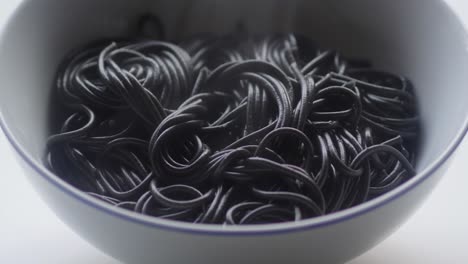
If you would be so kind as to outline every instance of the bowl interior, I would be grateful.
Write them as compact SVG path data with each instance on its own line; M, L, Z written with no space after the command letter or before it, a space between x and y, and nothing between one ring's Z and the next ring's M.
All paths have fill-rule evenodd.
M445 151L462 127L468 112L467 95L468 73L468 54L465 41L466 33L453 13L440 0L429 0L423 5L417 0L376 1L372 0L340 1L327 1L311 0L307 1L255 0L222 1L210 0L160 0L144 1L105 0L97 1L91 0L73 1L44 0L40 1L26 1L11 19L0 40L0 77L2 84L0 91L0 107L6 124L13 135L33 158L41 160L48 132L48 115L49 97L58 63L71 49L95 39L129 34L134 28L138 15L151 11L159 16L167 27L168 35L173 38L183 37L197 32L230 32L240 23L253 32L293 31L303 33L318 42L321 46L338 48L348 55L370 58L377 67L408 76L413 81L418 98L422 124L422 131L417 170L420 171L434 161Z

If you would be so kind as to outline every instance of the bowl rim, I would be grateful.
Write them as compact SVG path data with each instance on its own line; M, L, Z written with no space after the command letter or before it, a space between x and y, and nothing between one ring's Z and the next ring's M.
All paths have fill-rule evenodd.
M361 216L396 200L422 183L437 171L454 153L463 140L468 130L468 113L466 113L461 127L454 137L438 157L421 171L408 181L387 193L359 205L337 212L301 221L259 225L227 226L216 224L197 224L171 220L162 219L141 214L113 206L100 200L88 195L55 175L42 164L32 157L22 146L9 128L0 108L0 127L8 141L16 152L25 163L45 180L71 198L80 202L101 212L135 224L140 224L149 227L163 230L206 235L223 236L227 235L234 236L271 235L309 230L336 224ZM467 39L468 39L468 28L461 20L459 16L445 0L437 0L460 24ZM22 1L12 12L0 29L0 39L5 34L4 29L8 27L16 13L27 1Z

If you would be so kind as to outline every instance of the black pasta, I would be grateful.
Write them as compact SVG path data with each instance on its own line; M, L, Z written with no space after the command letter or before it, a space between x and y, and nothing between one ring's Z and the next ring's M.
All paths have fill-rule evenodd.
M96 41L71 53L59 66L54 91L59 110L53 113L59 124L47 141L46 166L60 177L92 196L114 206L160 218L199 223L235 225L297 221L334 212L355 206L394 189L415 175L414 163L419 125L416 101L411 82L407 78L374 69L367 61L348 59L336 51L319 49L306 37L293 34L259 36L237 33L219 37L211 34L199 34L176 44L164 41L165 32L160 19L146 15L139 21L139 33L130 38ZM146 23L153 23L159 40L149 39Z

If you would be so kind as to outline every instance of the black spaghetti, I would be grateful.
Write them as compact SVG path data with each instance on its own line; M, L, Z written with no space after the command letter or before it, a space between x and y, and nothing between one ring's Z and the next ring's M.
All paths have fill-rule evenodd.
M110 41L106 40L95 42L71 53L60 66L54 91L59 107L54 113L60 123L48 140L45 162L49 169L71 184L96 198L115 206L156 217L197 223L236 224L258 224L300 220L334 212L354 206L394 189L414 175L415 144L420 126L411 82L403 77L374 69L367 62L347 59L336 51L319 49L304 37L291 34L279 34L260 37L235 34L220 37L206 34L193 37L178 44L140 37ZM157 31L164 36L162 26Z

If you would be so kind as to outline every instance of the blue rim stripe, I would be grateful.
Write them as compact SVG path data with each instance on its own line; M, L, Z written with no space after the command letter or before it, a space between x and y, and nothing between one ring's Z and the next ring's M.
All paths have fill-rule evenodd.
M344 210L339 213L331 214L328 216L338 215L330 220L316 221L327 216L314 218L312 224L305 220L301 223L287 224L276 224L267 229L267 224L262 228L263 230L240 229L223 229L220 225L218 230L203 228L215 225L205 225L176 222L181 225L180 227L172 226L176 221L165 220L152 217L142 216L124 209L113 207L85 194L81 191L65 182L47 170L44 166L40 165L23 150L20 145L12 135L6 125L3 117L0 112L0 126L10 143L22 159L40 175L51 184L55 186L63 192L91 207L124 220L148 226L171 231L176 231L186 233L223 236L228 235L270 235L294 232L313 229L331 225L345 221L359 216L381 207L397 199L427 179L445 163L449 159L460 144L468 130L468 117L465 121L462 129L450 145L449 149L444 152L442 157L431 164L428 169L421 174L416 175L413 181L408 182L389 192L389 197L366 207L356 210L357 205L352 212L348 212L353 208ZM172 222L172 224L165 224L168 222Z

